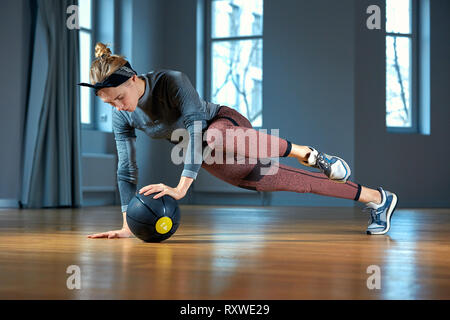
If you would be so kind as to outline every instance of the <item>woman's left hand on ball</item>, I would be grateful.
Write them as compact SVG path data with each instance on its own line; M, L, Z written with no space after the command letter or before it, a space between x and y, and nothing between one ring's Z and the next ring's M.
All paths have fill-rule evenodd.
M141 188L139 191L139 194L144 194L144 196L147 196L153 193L158 192L160 192L159 193L152 197L156 199L164 195L169 195L175 199L178 200L184 197L185 196L185 192L177 188L173 188L165 185L165 184L160 183L158 184L151 184Z

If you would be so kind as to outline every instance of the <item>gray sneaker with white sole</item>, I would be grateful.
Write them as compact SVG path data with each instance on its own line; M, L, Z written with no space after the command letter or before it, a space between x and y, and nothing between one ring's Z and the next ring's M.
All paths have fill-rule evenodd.
M308 146L311 150L307 161L300 161L303 165L311 167L318 169L325 174L328 178L337 182L344 183L350 178L351 174L350 168L346 162L342 159L336 156L333 156L320 152L313 148Z
M382 200L381 204L376 204L372 202L368 202L363 210L369 212L370 216L366 233L372 235L381 235L386 233L389 231L391 224L391 219L394 212L397 204L398 198L394 193L384 190L380 187L376 189L382 194Z

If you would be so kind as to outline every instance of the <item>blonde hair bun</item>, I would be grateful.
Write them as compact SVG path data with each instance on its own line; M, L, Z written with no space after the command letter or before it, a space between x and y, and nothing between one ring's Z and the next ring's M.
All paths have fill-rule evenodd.
M92 62L90 72L90 80L91 84L101 82L118 69L128 63L124 56L113 54L109 48L108 49L109 44L105 44L101 42L97 42L95 48L95 55L96 59Z
M107 58L107 57L111 56L112 53L107 44L104 44L100 42L98 42L95 47L95 56L96 58L100 58L104 56Z

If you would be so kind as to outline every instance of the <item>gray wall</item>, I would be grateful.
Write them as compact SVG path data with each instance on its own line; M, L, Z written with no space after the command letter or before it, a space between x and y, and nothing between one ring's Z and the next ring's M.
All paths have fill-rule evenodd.
M370 187L382 186L399 194L401 207L449 206L449 169L444 161L449 156L445 141L448 136L450 67L449 26L450 2L443 0L431 0L431 136L386 133L384 117L385 92L384 85L384 38L381 31L370 31L365 28L366 9L369 4L378 4L383 8L383 1L349 0L340 1L326 0L313 1L297 0L264 0L264 44L263 48L264 82L263 101L264 105L263 128L279 128L282 136L298 144L312 145L326 152L339 155L348 161L353 170L352 180ZM137 71L143 73L159 68L169 68L184 71L196 83L197 58L196 47L196 0L116 0L117 4L124 7L118 20L129 22L119 36L121 52L129 58ZM1 53L2 69L9 77L0 87L3 96L0 121L0 146L9 152L0 153L0 205L18 200L20 193L21 170L20 166L28 55L28 31L27 0L9 0L2 3L0 26L3 43L9 43ZM279 192L260 194L244 191L240 194L222 193L207 194L195 191L196 180L189 194L181 203L256 204L314 206L354 206L353 201L306 194ZM139 185L162 182L176 187L183 167L170 164L170 145L165 141L152 140L138 131ZM86 131L83 135L83 151L112 153L111 134L98 134L91 136ZM199 176L214 185L220 186L220 182L202 169ZM281 159L282 164L301 167L295 159Z
M371 186L382 186L397 193L400 207L448 207L450 203L450 169L446 161L450 156L448 145L450 110L450 93L449 89L450 77L450 21L448 17L450 13L450 0L430 0L431 8L431 131L431 135L387 133L385 126L385 62L384 58L385 42L383 32L365 29L365 8L371 4L377 4L383 9L384 1L361 0L356 2L355 101L355 160L357 179Z
M267 128L280 128L280 135L297 144L313 146L328 153L338 155L345 159L353 169L354 148L353 55L354 50L353 33L354 24L353 1L306 1L284 0L280 1L266 0L264 3L263 88L263 126ZM272 193L272 204L277 205L289 204L296 205L353 205L353 201L326 197L310 194L298 194L290 192ZM283 162L298 168L306 168L299 164L297 160L290 158Z

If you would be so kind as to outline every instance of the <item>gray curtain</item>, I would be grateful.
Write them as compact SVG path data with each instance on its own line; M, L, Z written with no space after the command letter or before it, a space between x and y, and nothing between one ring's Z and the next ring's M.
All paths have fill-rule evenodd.
M23 147L23 175L21 199L21 206L25 208L60 207L77 207L81 205L81 171L80 136L81 126L80 122L79 95L77 85L79 81L79 42L77 29L71 30L66 27L66 21L69 16L66 12L69 5L78 5L78 0L32 0L31 11L36 20L32 46L33 50L31 61L29 85L25 115L25 127Z

